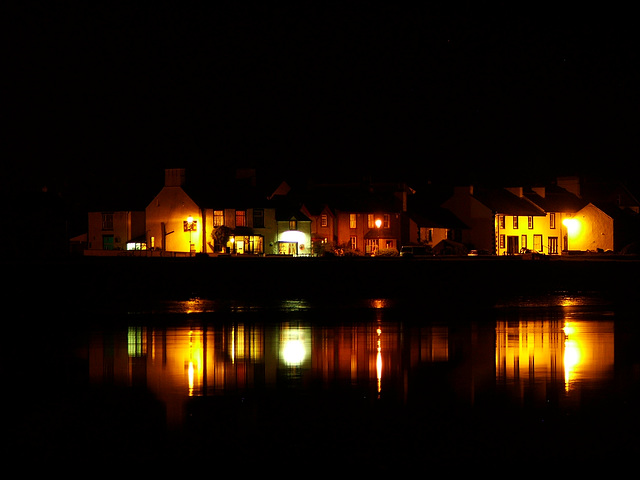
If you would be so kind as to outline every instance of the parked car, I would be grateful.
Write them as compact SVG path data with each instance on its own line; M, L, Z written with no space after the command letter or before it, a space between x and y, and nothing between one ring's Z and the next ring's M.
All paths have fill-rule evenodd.
M431 250L424 246L402 246L400 252L400 257L421 257L432 256Z

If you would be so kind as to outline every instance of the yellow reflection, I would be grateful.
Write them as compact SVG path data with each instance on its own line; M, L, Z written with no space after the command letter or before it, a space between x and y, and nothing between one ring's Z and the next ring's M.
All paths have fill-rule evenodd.
M188 391L190 397L195 393L197 388L202 384L202 372L201 368L203 356L203 352L202 335L194 332L190 330L188 333L188 356L185 360L185 366L187 371Z
M381 391L381 383L382 369L381 346L381 340L380 338L381 334L381 330L379 327L377 330L378 339L377 340L377 353L376 360L377 382L377 390L379 394Z
M525 381L544 390L546 384L557 379L564 379L564 388L568 391L584 379L597 380L610 374L614 364L613 322L566 321L565 323L554 321L522 321L517 323L509 322L498 322L496 329L496 376L499 381L516 384Z

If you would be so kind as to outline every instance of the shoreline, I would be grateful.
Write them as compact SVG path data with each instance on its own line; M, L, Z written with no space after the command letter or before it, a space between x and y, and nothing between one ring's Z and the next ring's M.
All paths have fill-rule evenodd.
M457 307L488 305L505 296L534 295L562 292L569 294L596 292L622 303L638 302L640 257L601 256L596 257L556 257L545 260L527 260L517 257L436 257L432 258L368 257L345 258L303 257L219 257L167 258L119 257L84 257L42 260L5 260L3 264L9 283L2 290L9 302L24 302L30 307L34 303L113 302L171 300L194 298L229 299L307 298L316 300L345 297L372 298L399 298L431 304L451 303Z

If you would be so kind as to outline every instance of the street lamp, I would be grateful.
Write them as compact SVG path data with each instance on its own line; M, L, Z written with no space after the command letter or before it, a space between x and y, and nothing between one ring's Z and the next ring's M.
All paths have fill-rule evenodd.
M194 219L193 216L190 215L184 223L184 232L188 231L189 233L189 252L191 255L192 249L192 234L191 232L197 229L197 223Z

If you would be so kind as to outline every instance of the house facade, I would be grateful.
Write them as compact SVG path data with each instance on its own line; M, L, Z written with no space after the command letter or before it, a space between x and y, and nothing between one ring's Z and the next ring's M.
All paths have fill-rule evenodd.
M206 228L202 208L184 191L185 179L184 169L166 169L165 174L165 184L162 189L148 205L145 210L146 218L146 239L147 249L156 251L196 253L203 252L206 236Z
M475 189L471 187L456 188L453 196L443 204L471 227L466 233L465 242L473 248L485 249L498 255L512 255L528 252L552 255L560 255L576 251L608 251L613 249L613 219L594 205L586 202L576 195L560 187L549 189L542 187L525 190L521 187L502 189Z
M88 217L87 250L91 252L104 251L141 250L146 249L145 230L145 212L141 211L106 211L104 212L89 212Z
M312 223L312 237L318 242L329 245L335 250L373 256L386 252L397 252L409 236L409 221L407 211L407 196L411 191L405 184L369 184L331 184L316 186L303 194L303 211L308 212Z

